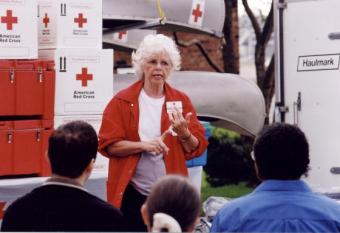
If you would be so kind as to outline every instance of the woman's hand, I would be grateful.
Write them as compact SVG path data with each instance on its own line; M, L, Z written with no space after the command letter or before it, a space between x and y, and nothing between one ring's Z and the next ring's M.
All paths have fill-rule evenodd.
M152 153L157 155L158 154L162 154L160 153L167 154L169 151L169 149L164 142L163 142L165 138L170 132L171 131L167 130L161 135L161 137L148 141L141 142L143 143L144 151Z
M175 107L173 112L169 114L169 118L172 128L172 129L178 136L181 139L190 137L191 134L188 127L189 127L190 119L192 115L192 113L190 112L186 114L185 119L183 116L181 112L176 108Z
M189 127L190 119L192 115L192 113L190 112L186 114L185 119L183 116L181 112L176 108L175 107L173 112L169 114L169 118L171 125L171 127L172 131L176 133L183 147L186 152L191 152L195 150L198 147L199 143L198 139L190 132Z

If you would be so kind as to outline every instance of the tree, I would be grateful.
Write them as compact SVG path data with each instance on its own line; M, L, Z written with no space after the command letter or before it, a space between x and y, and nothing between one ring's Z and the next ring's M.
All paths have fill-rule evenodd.
M238 74L240 69L239 56L239 40L238 5L238 0L225 0L225 20L223 29L223 33L224 37L222 45L222 52L223 64L224 68L219 67L218 62L214 61L204 45L200 40L195 38L190 40L184 40L179 36L177 32L173 32L173 36L178 46L183 48L187 48L192 46L196 46L203 56L209 65L214 71L219 72L233 73Z
M224 71L228 73L233 73L238 74L240 69L239 58L239 35L238 4L238 0L225 0L225 19L223 31L225 41L223 45L223 51Z
M225 20L223 29L224 41L222 45L223 57L223 61L224 69L220 68L211 57L204 46L201 41L197 39L193 39L189 41L184 41L179 39L176 32L173 32L176 43L181 47L197 46L208 63L216 72L234 73L238 74L240 70L239 39L238 1L239 0L225 0ZM272 98L274 93L274 57L273 55L268 65L266 65L265 54L266 47L272 35L273 29L273 3L271 9L266 18L262 15L260 23L248 4L248 0L242 0L242 3L253 27L256 39L255 56L256 77L257 83L263 94L265 101L266 114L268 115ZM268 123L268 116L266 119L266 123Z
M255 62L257 83L263 94L265 99L266 110L267 116L269 112L271 102L274 92L274 55L272 55L269 65L266 66L265 61L265 50L268 43L271 37L273 30L273 3L271 4L271 8L269 13L266 18L261 30L260 24L248 4L248 0L242 0L242 2L246 12L249 17L253 27L255 34L256 39L255 56ZM268 123L268 117L267 118L265 123Z

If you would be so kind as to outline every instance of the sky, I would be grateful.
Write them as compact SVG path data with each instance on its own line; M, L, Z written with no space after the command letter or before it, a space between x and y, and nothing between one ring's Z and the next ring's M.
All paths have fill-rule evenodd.
M248 3L250 7L254 12L255 14L255 10L261 10L264 15L268 14L268 12L269 12L272 0L248 0ZM245 14L244 8L242 2L242 0L238 0L238 5L239 15Z

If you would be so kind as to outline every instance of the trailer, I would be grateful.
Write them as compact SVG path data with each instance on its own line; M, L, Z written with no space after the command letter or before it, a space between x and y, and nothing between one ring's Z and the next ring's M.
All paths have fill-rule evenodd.
M340 72L339 68L340 54L340 33L339 20L340 0L274 0L274 16L276 51L276 65L275 84L276 94L275 121L284 122L296 125L304 131L310 144L310 171L306 180L315 191L327 194L336 198L340 198L340 146L338 132L340 131L339 110L339 103Z

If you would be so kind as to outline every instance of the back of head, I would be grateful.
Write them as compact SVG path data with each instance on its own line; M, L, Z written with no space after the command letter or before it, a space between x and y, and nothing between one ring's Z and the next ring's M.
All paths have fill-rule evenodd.
M82 121L72 121L57 128L51 135L49 139L49 143L48 154L51 166L52 172L54 174L70 178L76 178L80 176L84 171L91 160L96 158L98 143L97 135L93 127L87 123Z
M148 197L146 201L146 205L148 214L148 217L151 221L151 229L153 225L152 221L154 214L159 213L163 213L171 216L178 222L180 226L183 231L189 231L191 227L195 224L196 220L199 215L200 207L200 200L199 195L197 191L194 186L190 184L188 179L184 177L180 176L173 175L169 175L162 178L153 186Z
M298 179L303 175L307 175L309 163L309 146L306 138L303 132L297 127L289 124L277 123L264 128L257 137L254 144L254 154L259 177L265 180L269 179L290 180Z

